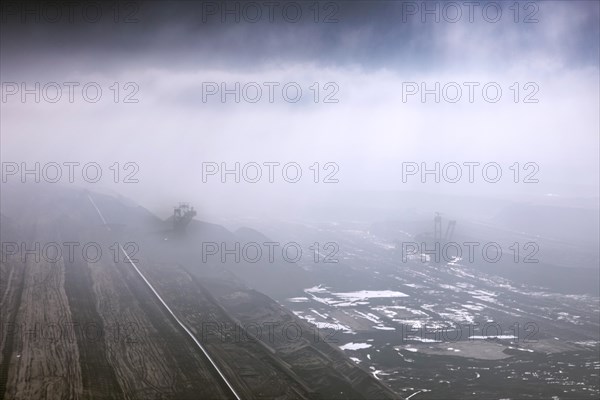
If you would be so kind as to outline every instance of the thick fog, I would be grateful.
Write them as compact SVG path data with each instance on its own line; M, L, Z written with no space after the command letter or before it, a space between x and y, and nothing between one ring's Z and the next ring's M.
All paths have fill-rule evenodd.
M600 399L600 1L275 0L239 1L6 1L0 6L0 399L69 398L141 399L529 399Z
M277 215L292 217L319 209L325 214L348 208L413 199L413 207L428 197L432 209L461 208L461 195L568 206L597 207L598 186L599 110L599 4L592 1L519 3L516 11L509 3L445 4L436 2L318 2L280 3L276 5L185 1L126 3L92 3L70 9L63 4L49 9L34 3L2 5L1 71L2 83L1 151L4 181L35 180L35 175L22 176L22 170L40 162L40 181L51 181L55 175L52 163L62 165L60 183L113 190L162 215L170 215L174 203L187 200L199 208L204 219ZM92 184L81 176L82 166L92 162L101 166L102 178ZM423 167L433 170L439 162L439 184L434 174L421 176ZM222 176L222 168L234 169L239 162L239 184L234 173ZM67 163L73 163L74 183L69 183ZM230 93L222 97L222 82ZM498 167L503 176L494 183ZM401 193L428 193L423 197ZM294 183L298 169L303 175Z

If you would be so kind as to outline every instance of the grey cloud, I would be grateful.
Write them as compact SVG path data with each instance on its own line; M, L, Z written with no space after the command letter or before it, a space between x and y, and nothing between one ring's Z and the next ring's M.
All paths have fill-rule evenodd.
M86 23L79 18L75 23L19 23L16 16L8 15L2 27L2 69L35 69L40 65L75 69L85 67L101 71L113 68L133 68L140 65L165 68L176 64L178 68L217 67L251 70L270 64L312 62L327 66L354 65L365 68L381 68L433 70L443 68L462 68L476 65L502 69L526 59L543 55L559 57L562 64L576 66L597 65L599 44L598 3L589 1L563 3L554 1L538 2L539 10L534 14L539 23L515 23L508 3L500 3L504 11L498 23L486 22L480 11L490 2L477 2L473 24L467 20L467 6L460 5L464 14L457 23L446 22L442 16L440 23L433 23L429 14L427 23L420 22L420 15L406 15L410 3L422 8L437 4L441 11L444 2L424 2L372 1L332 2L340 9L335 13L338 23L314 23L310 8L312 2L299 2L304 13L298 23L287 23L276 11L275 22L269 22L266 16L256 23L232 21L233 16L227 16L229 22L222 24L219 15L204 16L203 9L208 4L224 7L221 2L174 2L153 1L139 3L138 23L114 23L111 14L107 14L97 23ZM321 12L320 18L324 18L326 2L320 2ZM533 11L521 9L520 20Z

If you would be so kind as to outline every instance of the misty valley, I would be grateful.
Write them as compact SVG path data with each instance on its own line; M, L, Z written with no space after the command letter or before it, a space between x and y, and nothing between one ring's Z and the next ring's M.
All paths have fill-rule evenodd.
M63 396L78 391L105 398L188 398L230 396L229 389L217 380L207 364L215 363L241 397L356 398L391 398L418 393L424 398L477 398L500 390L516 398L535 398L561 390L568 395L597 398L599 325L597 270L581 265L553 265L541 251L539 264L514 264L515 253L493 264L480 257L435 257L433 250L449 243L477 243L474 235L501 243L505 228L468 221L448 222L441 215L399 212L397 218L381 221L227 221L228 227L202 221L202 214L189 219L183 230L176 228L185 215L178 211L165 220L139 206L118 196L50 185L43 188L26 186L2 192L2 299L11 311L3 314L2 359L2 384L9 399L21 392L35 398L48 389ZM402 251L400 243L422 239L426 254ZM203 359L186 333L187 329L206 349L211 360ZM552 270L554 277L532 278L530 268ZM455 225L452 235L433 243L446 225ZM595 257L588 248L577 251ZM17 363L28 368L9 368ZM40 358L40 351L53 356Z
M600 0L447 1L443 0L172 0L82 1L6 0L0 3L0 400L352 400L356 399L449 400L597 400L600 394Z

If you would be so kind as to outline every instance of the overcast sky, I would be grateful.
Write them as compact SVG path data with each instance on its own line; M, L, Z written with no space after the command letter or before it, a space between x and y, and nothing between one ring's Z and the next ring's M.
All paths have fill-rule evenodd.
M148 2L123 3L116 14L113 3L102 3L97 23L93 1L69 11L64 4L59 11L31 3L28 14L18 3L3 4L0 58L2 87L1 162L98 162L109 179L100 182L159 212L180 200L189 200L209 213L234 214L258 207L268 210L285 199L306 198L344 202L338 194L353 190L418 190L495 195L539 194L597 196L599 175L599 3L595 1L544 1L519 3L518 16L512 2L479 2L471 8L465 3L378 1L318 2L318 16L312 2L278 2L272 11L260 0L254 8L243 2L228 2L229 9L240 13L220 14L225 5L217 2ZM483 181L479 172L477 184L422 184L418 177L402 182L402 163L498 162L505 177L514 173L508 167L519 161L523 180L525 162L537 164L536 185L513 184L511 176L494 185ZM298 184L286 183L276 167L276 184L268 183L265 173L260 183L221 183L219 174L202 179L202 162L232 163L297 162L304 176ZM219 93L206 95L213 82L232 88L256 81L263 95L255 104L228 94L223 104ZM407 96L406 90L419 88L423 81L430 88L456 81L463 95L455 104L442 97L437 104L432 93L421 102L421 92ZM133 162L137 163L139 183L111 185L113 163ZM33 94L21 101L21 85L24 81L29 89L57 81L64 95L55 103L46 100L55 93L50 86L37 104ZM320 181L335 168L323 169L326 162L336 163L338 184L313 183L315 162L320 162ZM83 98L81 88L92 81L102 88L102 97L95 104ZM285 101L281 88L292 81L303 90L299 102ZM503 89L498 102L485 101L481 88L489 82ZM71 104L65 82L78 82ZM273 103L269 102L267 82L275 82ZM474 82L473 103L464 82ZM439 23L435 14L422 14L425 8L439 11ZM118 103L114 102L115 91L114 82L119 82ZM455 86L448 86L447 96L454 98ZM254 85L244 94L254 98ZM315 104L315 81L320 91ZM293 100L294 86L287 93ZM513 98L519 86L518 102Z

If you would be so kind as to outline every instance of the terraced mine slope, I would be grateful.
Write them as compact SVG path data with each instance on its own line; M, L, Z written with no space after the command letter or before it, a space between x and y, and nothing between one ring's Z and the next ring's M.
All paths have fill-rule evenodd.
M204 262L197 255L196 241L204 238L232 240L234 234L218 226L196 222L188 238L178 240L169 230L170 226L139 207L115 197L49 186L2 188L2 254L0 288L2 327L0 339L0 397L8 399L133 399L322 398L395 398L395 394L326 341L306 323L268 297L249 288L230 269Z

